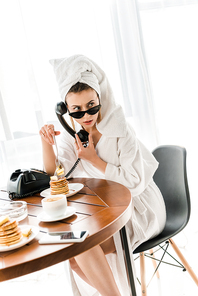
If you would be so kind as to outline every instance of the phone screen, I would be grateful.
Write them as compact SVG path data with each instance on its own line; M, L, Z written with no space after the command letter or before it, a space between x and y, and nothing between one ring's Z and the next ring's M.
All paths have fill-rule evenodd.
M78 243L83 242L88 235L88 231L72 231L66 232L62 231L64 232L52 232L44 235L39 241L40 244L45 244L62 243Z
M84 235L86 232L87 231L76 231L72 232L66 232L61 234L60 237L61 240L74 239L81 239Z

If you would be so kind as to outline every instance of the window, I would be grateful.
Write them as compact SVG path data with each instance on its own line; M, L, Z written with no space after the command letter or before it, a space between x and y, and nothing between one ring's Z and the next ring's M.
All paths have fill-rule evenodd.
M0 174L1 184L6 185L7 179L13 170L20 168L29 168L34 167L42 169L42 163L40 138L38 132L43 123L52 122L57 124L57 118L54 111L55 104L60 98L52 67L49 62L50 59L66 57L75 54L82 54L86 55L95 61L105 70L114 89L115 96L121 104L121 90L112 30L111 19L107 1L75 0L59 0L55 1L41 0L30 1L22 0L13 0L0 2L0 26L1 42L0 65L0 117Z

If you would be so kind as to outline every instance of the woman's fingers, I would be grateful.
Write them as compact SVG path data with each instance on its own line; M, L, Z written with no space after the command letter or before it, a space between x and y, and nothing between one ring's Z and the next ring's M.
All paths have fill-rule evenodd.
M50 144L54 144L54 139L53 138L55 134L54 131L54 126L52 125L46 125L45 129L46 129L47 136L50 142Z
M94 147L94 144L93 139L91 133L89 135L89 145L90 147Z
M87 160L89 162L96 157L96 153L94 145L92 136L90 134L89 137L89 145L86 147L84 147L78 136L79 135L75 135L76 139L75 143L75 147L77 151L78 157L82 159Z
M60 135L61 132L59 131L54 131L55 136Z
M76 138L75 144L77 151L78 149L83 147L82 144L82 143L78 135L76 133L75 136L75 140Z
M43 139L48 143L52 145L54 144L54 139L52 138L56 135L59 135L60 133L60 131L54 131L54 125L50 124L49 125L45 125L40 129L39 133L42 138Z

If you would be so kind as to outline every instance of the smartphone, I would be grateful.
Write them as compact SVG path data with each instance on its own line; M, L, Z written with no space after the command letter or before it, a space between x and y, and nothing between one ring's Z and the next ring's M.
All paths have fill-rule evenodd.
M50 232L46 234L39 240L39 244L49 244L66 243L78 243L83 242L88 235L88 231L80 231L76 230L78 231L57 232Z

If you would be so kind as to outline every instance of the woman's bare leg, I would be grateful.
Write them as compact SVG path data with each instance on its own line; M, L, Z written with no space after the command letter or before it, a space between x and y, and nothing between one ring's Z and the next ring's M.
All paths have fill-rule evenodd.
M101 247L99 245L75 257L75 260L80 269L78 273L85 281L89 283L94 287L95 287L100 294L104 296L119 296L121 295L118 289L111 270L104 253Z
M71 258L73 259L69 259L70 265L70 266L72 269L74 271L88 284L91 286L93 286L85 275L80 268L77 263L75 259L76 258Z
M72 270L76 272L85 282L91 286L94 286L91 283L80 268L77 263L75 259L76 258L73 258L69 260ZM116 249L115 248L113 237L112 237L100 245L105 255L110 253L114 253Z

